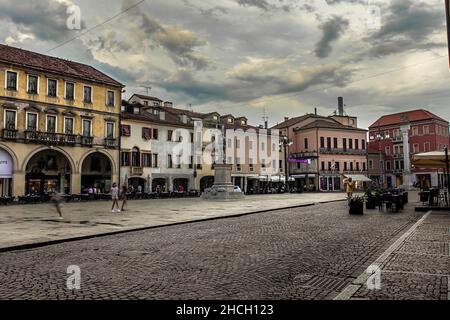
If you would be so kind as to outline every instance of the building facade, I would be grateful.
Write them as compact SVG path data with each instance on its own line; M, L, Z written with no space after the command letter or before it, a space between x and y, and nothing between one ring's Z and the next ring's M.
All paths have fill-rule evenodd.
M233 165L232 174L233 183L245 192L258 189L264 184L271 183L275 176L279 178L278 160L272 162L272 150L278 157L278 148L279 138L266 133L260 139L259 132L260 128L249 125L245 117L236 118L231 115L222 116L217 112L201 113L174 107L171 102L164 102L158 98L141 95L133 95L128 102L123 102L122 115L121 183L136 186L140 185L143 190L154 191L158 185L166 190L172 190L182 184L185 190L197 190L202 192L214 184L214 164L226 162ZM175 157L180 157L185 161L179 165ZM181 138L177 135L184 132L185 136ZM180 155L181 150L188 155ZM142 157L149 158L145 162Z
M442 151L449 146L449 122L426 110L420 109L411 111L387 115L380 118L369 127L369 148L375 152L381 153L384 160L372 169L370 173L382 185L389 188L401 186L405 184L404 177L406 173L410 174L411 178L410 184L416 184L422 187L437 187L443 185L444 177L443 170L414 168L408 166L414 154L435 151Z
M32 193L44 194L54 190L77 195L87 188L96 186L104 192L108 192L113 181L118 181L119 163L119 124L120 104L123 85L91 66L52 57L0 44L0 108L0 120L3 126L0 139L1 175L0 181L2 195L19 196Z
M296 188L306 191L342 191L344 187L343 182L344 175L354 175L363 176L367 180L367 130L356 128L357 123L355 117L349 117L355 120L352 125L344 125L341 121L335 120L334 116L326 117L315 114L309 114L291 119L285 118L284 122L273 128L280 130L280 136L286 136L288 140L292 142L288 148L288 172ZM341 113L340 117L343 122L346 117Z

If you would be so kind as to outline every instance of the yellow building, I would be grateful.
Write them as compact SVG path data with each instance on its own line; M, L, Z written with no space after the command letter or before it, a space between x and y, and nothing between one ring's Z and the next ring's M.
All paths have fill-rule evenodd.
M107 193L113 181L118 182L119 172L119 118L123 85L91 66L48 56L0 44L0 122L3 127L0 137L0 196L20 196L28 194L45 194L51 191L60 191L69 194L81 194L86 188L95 187Z

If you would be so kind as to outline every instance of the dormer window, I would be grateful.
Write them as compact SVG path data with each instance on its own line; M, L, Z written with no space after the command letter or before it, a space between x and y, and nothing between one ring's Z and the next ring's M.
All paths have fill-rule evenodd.
M213 116L213 120L217 121L218 119L218 117L217 116Z
M233 119L232 118L228 118L228 123L232 124L233 123Z
M242 120L241 123L241 125L246 125L246 121L244 120Z

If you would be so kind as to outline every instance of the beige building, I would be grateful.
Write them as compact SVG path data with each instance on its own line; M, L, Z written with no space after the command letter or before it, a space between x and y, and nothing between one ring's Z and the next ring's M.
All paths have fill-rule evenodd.
M123 85L91 66L43 55L0 44L0 119L2 126L0 141L0 162L4 164L0 169L2 195L19 196L27 194L46 194L54 189L70 194L79 194L86 188L95 186L104 192L108 192L113 181L118 181L119 135L119 120L120 104Z

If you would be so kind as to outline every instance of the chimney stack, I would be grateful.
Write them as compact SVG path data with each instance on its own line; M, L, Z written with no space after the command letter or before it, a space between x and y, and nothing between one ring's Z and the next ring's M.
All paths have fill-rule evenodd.
M317 117L317 108L314 108L314 113Z
M289 119L289 117L285 117L284 120L284 121L288 121Z
M344 98L342 97L338 97L338 115L340 116L344 116Z

